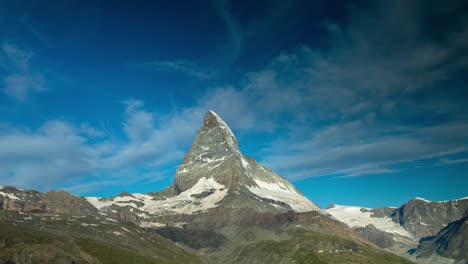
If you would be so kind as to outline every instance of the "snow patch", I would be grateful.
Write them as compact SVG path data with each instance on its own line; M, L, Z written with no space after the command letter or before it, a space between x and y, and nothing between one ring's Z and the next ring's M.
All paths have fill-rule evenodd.
M154 227L158 228L156 227L164 227L167 225L163 223L153 222L141 222L140 225L140 227L149 228Z
M12 200L21 200L20 198L11 193L0 192L0 196L1 195Z
M222 158L215 159L207 158L203 158L202 160L207 163L211 163L216 162L223 161L227 158L225 157L220 157Z
M121 232L117 231L113 231L113 234L120 236L124 236L123 235Z
M257 185L257 186L248 187L249 191L258 196L264 198L286 203L291 207L293 211L300 212L316 211L320 211L320 209L304 196L295 190L293 186L288 186L281 182L275 182L271 183L262 181L258 179L254 179ZM279 205L271 204L278 208Z
M247 160L243 157L241 157L242 166L246 169L250 169L250 166Z
M428 203L430 203L433 202L426 199L418 197L414 197L413 199L422 201Z

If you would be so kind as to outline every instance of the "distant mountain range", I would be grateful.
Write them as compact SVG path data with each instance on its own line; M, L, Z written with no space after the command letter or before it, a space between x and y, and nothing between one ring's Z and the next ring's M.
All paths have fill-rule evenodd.
M332 205L326 211L334 218L346 224L360 234L381 247L395 253L409 258L420 263L468 263L468 232L467 228L468 204L468 197L462 199L434 202L421 198L414 198L397 208L390 208L386 207L373 209L348 206Z
M466 235L465 220L461 219L466 213L465 200L453 201L434 208L419 200L413 200L399 208L366 209L355 207L335 206L324 211L308 199L288 181L240 152L236 138L227 125L216 113L209 111L204 118L202 127L198 130L192 146L177 169L174 183L162 191L144 194L136 193L125 193L112 197L78 197L63 191L38 192L33 190L23 190L12 187L0 187L0 263L276 263L413 263L412 260L429 259L436 253L443 261L453 258L460 262L467 254L457 249L465 247ZM410 249L414 250L410 256L405 253ZM424 243L417 243L423 237ZM439 212L436 216L431 210ZM391 252L407 257L397 256Z

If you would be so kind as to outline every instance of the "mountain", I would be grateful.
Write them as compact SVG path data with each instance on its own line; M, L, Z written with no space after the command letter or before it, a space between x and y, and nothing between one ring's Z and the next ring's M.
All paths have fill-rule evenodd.
M328 214L352 228L358 233L381 247L395 253L412 259L420 263L451 263L455 261L462 263L468 260L468 250L464 250L468 236L466 229L466 217L468 213L468 198L445 201L435 202L420 198L414 198L397 208L382 207L373 209L350 206L333 205L326 210Z
M162 191L144 194L124 192L113 197L79 197L62 191L42 193L31 190L26 191L10 187L0 187L0 262L7 263L215 263L373 263L389 264L413 262L381 249L356 233L340 222L330 217L321 209L308 199L287 180L242 154L234 135L224 121L214 112L210 111L205 114L202 127L198 130L193 143L177 170L173 184Z
M174 183L163 191L158 193L140 194L123 194L109 198L87 197L87 200L99 210L106 213L117 213L122 218L131 218L138 224L147 226L180 225L194 215L216 208L234 209L239 208L250 208L257 212L281 213L291 211L297 212L318 211L323 211L308 199L287 180L258 163L252 158L244 156L239 149L237 139L224 121L214 111L208 111L204 118L202 127L198 130L193 143L176 172ZM178 223L173 222L175 218L185 220Z

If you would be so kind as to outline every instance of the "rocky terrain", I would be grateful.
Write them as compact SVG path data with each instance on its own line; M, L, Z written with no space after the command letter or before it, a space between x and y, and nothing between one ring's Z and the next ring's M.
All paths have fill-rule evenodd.
M0 187L0 209L10 211L26 212L45 213L61 213L79 215L97 214L97 209L84 198L73 195L63 191L51 191L44 193L32 190L24 190L9 186Z
M419 239L424 237L436 235L439 231L450 223L459 220L468 214L468 198L438 202L433 202L420 198L414 198L409 201L398 208L391 216L394 222L398 223Z
M421 198L414 198L398 208L390 208L386 207L373 209L350 206L331 206L326 211L337 220L341 221L363 236L382 248L420 263L466 263L468 259L468 251L466 247L468 239L468 234L466 230L466 217L468 213L468 198L446 201L434 202Z
M236 138L224 121L210 110L204 118L203 125L198 131L193 144L176 171L174 183L162 192L123 194L112 197L78 197L62 191L42 193L31 190L22 190L11 187L1 187L0 192L0 259L3 263L272 263L413 263L408 260L381 249L340 222L334 219L308 199L288 181L240 152Z

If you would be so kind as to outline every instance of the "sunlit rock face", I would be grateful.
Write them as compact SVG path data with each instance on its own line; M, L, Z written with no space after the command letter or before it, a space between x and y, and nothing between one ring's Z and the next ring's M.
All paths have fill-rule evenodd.
M420 198L414 198L409 201L397 209L392 215L392 219L403 226L410 232L415 235L419 239L429 236L435 236L439 231L450 223L458 220L468 215L468 198L465 198L454 200L435 202Z

